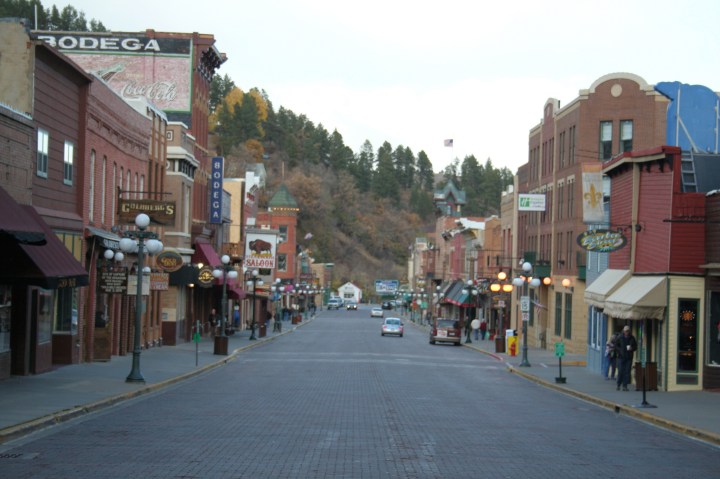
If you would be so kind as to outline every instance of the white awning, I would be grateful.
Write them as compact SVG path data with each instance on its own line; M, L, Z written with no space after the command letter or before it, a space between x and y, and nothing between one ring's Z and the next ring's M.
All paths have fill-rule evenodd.
M633 276L628 280L615 292L609 296L605 302L604 312L609 316L622 319L640 320L645 319L654 319L663 320L667 303L667 278L663 276Z
M584 295L585 301L589 304L598 308L604 309L606 299L631 277L630 270L607 269L586 288Z

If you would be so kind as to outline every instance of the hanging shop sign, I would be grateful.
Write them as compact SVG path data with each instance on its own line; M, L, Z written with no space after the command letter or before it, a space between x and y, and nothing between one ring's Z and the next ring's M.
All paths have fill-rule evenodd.
M621 232L604 229L594 229L585 231L577 237L577 242L580 247L587 251L594 252L607 253L616 251L627 245L627 239Z
M151 224L169 226L175 224L176 203L172 201L142 200L128 200L120 199L118 206L118 217L120 223L129 224L134 224L136 216L141 213L147 214L150 218Z
M209 266L205 266L198 271L198 285L204 288L208 288L212 286L214 281L214 277L212 274L212 270Z
M159 254L156 258L156 263L157 267L168 273L178 271L183 265L183 261L182 256L178 253L174 251L166 250Z

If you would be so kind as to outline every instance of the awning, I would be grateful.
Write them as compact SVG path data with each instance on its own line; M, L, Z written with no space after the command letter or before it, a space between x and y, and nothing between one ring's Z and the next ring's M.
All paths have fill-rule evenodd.
M108 249L120 250L119 242L121 238L115 234L96 227L87 226L85 227L86 233L86 237L95 237L96 241L102 246Z
M0 268L2 277L14 281L18 281L50 289L54 289L66 287L79 287L88 285L88 274L82 266L31 206L25 205L21 207L25 214L41 227L46 239L46 245L18 244L17 251L5 252L12 258Z
M586 288L584 295L585 301L589 304L598 308L604 308L606 299L631 277L630 270L607 269Z
M243 289L241 285L238 285L232 288L228 287L227 292L228 298L236 300L241 300L245 298L246 296L246 291Z
M45 244L45 233L41 226L26 213L15 200L0 186L0 236L8 236L19 243L26 244L35 244L40 245Z
M199 242L195 242L195 252L192 256L192 263L203 263L203 265L213 268L221 265L221 261L219 256L214 249L209 243Z
M633 276L623 284L624 285L606 299L604 310L605 314L616 318L636 320L653 318L660 320L664 318L665 309L667 305L667 280L665 276Z
M443 294L442 301L444 303L452 303L452 299L457 295L460 290L461 292L463 285L463 281L457 281L452 282Z

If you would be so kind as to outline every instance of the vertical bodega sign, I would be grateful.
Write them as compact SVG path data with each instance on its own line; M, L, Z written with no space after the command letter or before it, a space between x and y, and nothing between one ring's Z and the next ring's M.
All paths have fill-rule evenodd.
M210 223L218 224L222 224L222 206L223 184L223 173L224 157L213 157L211 167L210 201Z

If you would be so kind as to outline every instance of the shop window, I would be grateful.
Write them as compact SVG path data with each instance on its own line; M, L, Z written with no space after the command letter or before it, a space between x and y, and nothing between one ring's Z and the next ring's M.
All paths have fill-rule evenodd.
M54 329L55 333L70 333L74 334L77 332L78 322L77 290L73 288L61 288L57 290L56 299L56 311Z
M710 318L715 320L707 320L708 329L707 333L708 343L708 353L707 364L713 367L720 367L720 292L711 292L710 299Z
M11 316L12 300L12 289L10 285L0 285L0 353L10 351Z
M682 299L678 301L678 309L679 313L678 322L678 346L677 373L694 373L698 371L697 354L698 318L698 300Z
M555 311L554 332L555 336L560 336L562 331L561 332L562 326L562 293L555 293Z
M52 320L53 314L53 296L51 290L38 289L33 292L32 315L36 318L37 326L37 344L49 343L52 339L52 332L53 324Z

